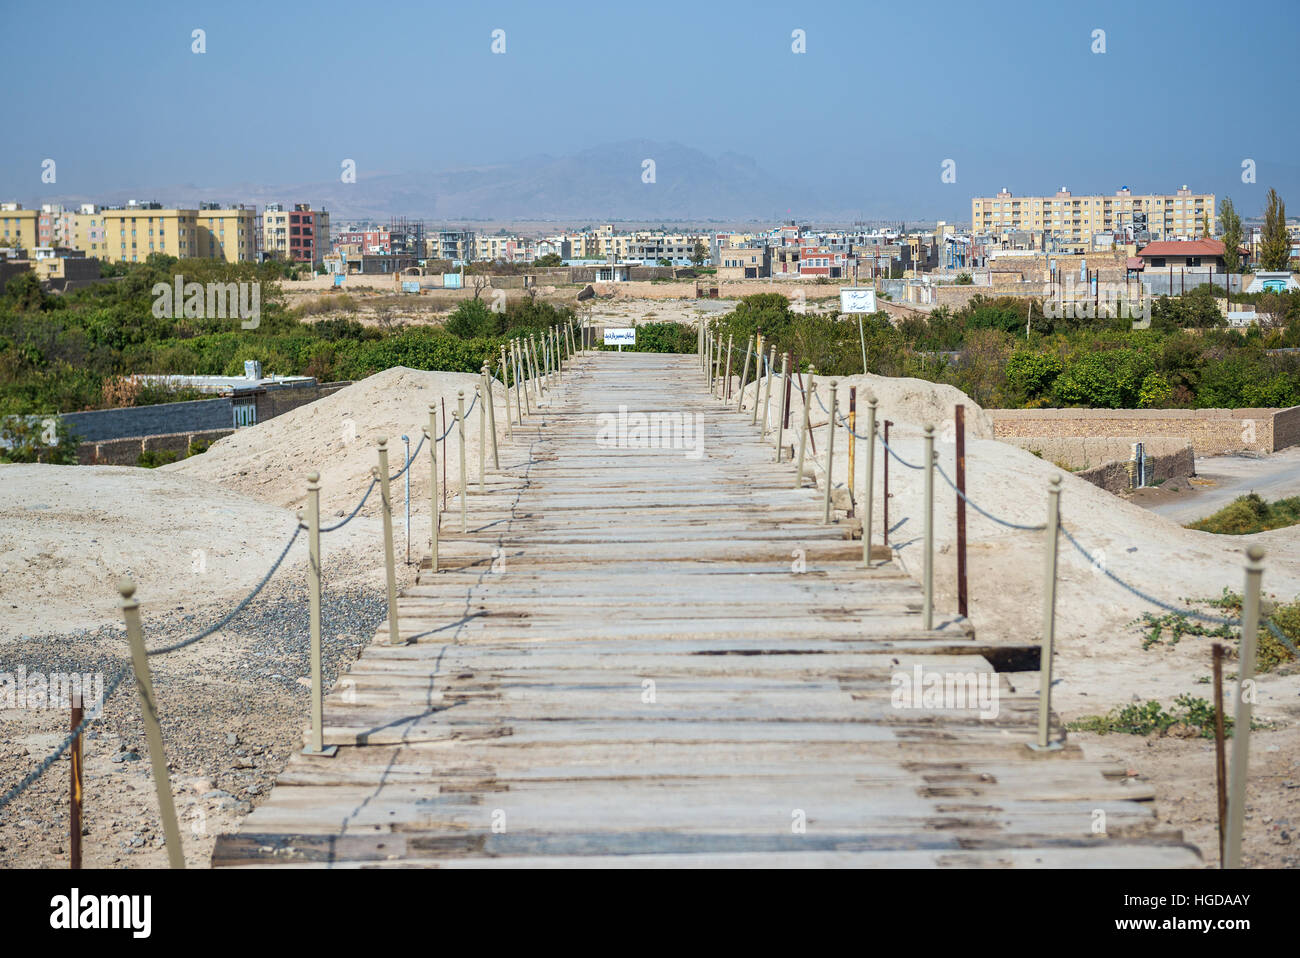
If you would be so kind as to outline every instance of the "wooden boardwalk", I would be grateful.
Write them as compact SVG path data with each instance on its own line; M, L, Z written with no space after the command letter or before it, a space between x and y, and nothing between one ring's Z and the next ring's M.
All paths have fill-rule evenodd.
M458 503L443 515L440 572L426 570L398 602L402 645L389 646L386 625L326 700L326 742L341 746L334 759L293 756L268 799L215 845L213 865L411 866L1198 866L1199 854L1156 822L1150 788L1070 747L1035 754L1036 689L1011 686L992 663L1022 661L1032 649L983 645L966 622L937 614L935 631L921 630L921 587L889 562L865 571L855 520L821 524L822 494L810 484L795 491L792 465L776 466L749 419L710 398L695 356L600 353L577 358L552 403L502 446L502 470L468 495L469 534L461 535ZM999 691L997 718L981 718L974 709L896 708L893 678L923 670L986 677ZM611 448L597 439L623 406L630 413L684 413L704 423L702 456L664 448ZM1107 835L1093 833L1102 812Z

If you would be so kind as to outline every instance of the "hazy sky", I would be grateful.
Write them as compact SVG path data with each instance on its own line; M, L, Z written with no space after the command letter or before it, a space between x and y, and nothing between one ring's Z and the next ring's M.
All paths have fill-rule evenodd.
M1015 192L1171 190L1183 185L1230 195L1246 213L1256 212L1268 187L1300 194L1294 72L1300 1L1272 0L1243 4L1189 0L1102 2L695 2L343 3L214 2L24 3L4 0L0 54L8 87L0 105L0 197L32 204L47 196L174 185L301 184L337 179L342 158L356 159L359 175L428 170L553 154L629 139L682 143L714 155L729 151L750 156L765 169L872 195L884 193L968 217L970 196L1008 187ZM56 159L58 184L41 184L41 161ZM1256 161L1257 184L1240 182L1245 157ZM193 54L191 32L205 29L207 53ZM941 183L943 160L956 161L956 184ZM791 52L793 30L805 30L807 53ZM491 53L494 29L505 30L506 54ZM1095 29L1105 30L1106 53L1092 53Z

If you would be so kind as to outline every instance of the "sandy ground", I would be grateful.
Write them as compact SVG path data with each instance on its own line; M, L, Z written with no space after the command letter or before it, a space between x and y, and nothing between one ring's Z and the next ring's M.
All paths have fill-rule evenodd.
M1045 521L1049 478L1062 475L1061 520L1091 554L1087 559L1062 538L1058 582L1053 706L1066 722L1134 702L1157 699L1169 708L1179 693L1210 699L1211 639L1192 637L1144 650L1136 622L1144 611L1160 611L1106 578L1101 567L1165 602L1184 607L1183 598L1217 597L1225 586L1241 592L1245 547L1254 542L1266 548L1264 592L1286 602L1300 597L1300 538L1293 529L1230 538L1192 531L1137 504L1112 495L1020 449L991 439L989 424L977 406L954 388L917 381L854 375L838 382L842 406L855 386L861 424L867 395L878 397L880 418L892 420L891 446L913 465L923 462L923 426L935 423L938 466L955 477L954 402L967 404L967 490L972 500L998 517L1025 526ZM1252 735L1251 809L1245 853L1249 864L1281 868L1300 864L1291 846L1300 779L1300 670L1291 665L1260 677L1256 719L1277 727ZM1005 529L967 510L970 617L979 636L1037 642L1043 631L1043 534ZM1097 755L1113 757L1157 785L1162 817L1201 845L1208 861L1217 861L1212 744L1202 740L1070 733ZM918 577L922 576L923 474L890 460L890 541L897 562ZM952 618L956 609L956 494L936 475L935 560L937 623ZM842 430L836 439L833 488L838 505L847 506L847 444ZM811 420L821 466L805 465L805 475L824 476L827 413L814 400ZM878 458L874 516L880 524L883 504L882 464ZM865 452L861 443L856 448L856 495L864 488ZM792 390L791 423L801 422L800 392ZM786 457L796 448L797 433L786 433ZM830 406L828 383L819 380L819 396ZM746 392L746 410L756 389L752 384Z
M1197 476L1136 491L1131 500L1179 524L1188 524L1209 516L1241 496L1254 492L1269 501L1300 495L1300 446L1284 449L1270 455L1239 455L1197 458L1195 466Z
M431 402L454 409L460 388L472 396L478 377L394 369L216 443L204 454L161 469L0 464L0 673L92 673L109 679L128 665L116 584L125 575L137 582L148 648L156 648L194 635L223 616L257 584L293 534L309 471L322 472L322 511L327 525L349 514L369 485L379 435L411 435L414 451ZM308 635L306 611L306 537L300 535L266 589L230 625L194 646L150 659L188 863L206 866L215 835L231 829L267 792L291 751L299 747L308 712ZM166 860L135 689L128 678L85 738L86 867L163 866ZM384 620L382 529L377 490L354 520L323 537L324 679L328 688ZM0 866L67 867L67 760L63 760L0 814ZM68 712L61 707L0 708L0 780L6 789L35 767L66 735ZM411 468L413 559L419 561L428 535L430 472L427 442ZM404 478L394 483L399 588L415 578L405 559ZM471 479L478 474L480 403L467 417L465 458ZM454 430L440 451L453 484L459 478L459 444ZM403 465L403 444L393 441L390 474ZM497 386L498 427L504 436L505 399Z
M8 665L75 671L111 669L124 663L114 584L124 572L138 582L150 645L193 633L225 612L255 584L293 531L309 470L321 470L323 513L336 521L352 509L370 481L377 437L390 437L390 470L401 468L401 433L418 442L431 402L453 408L458 389L471 394L478 377L396 368L221 441L201 456L155 470L106 467L0 466L0 652ZM1144 651L1134 621L1151 607L1099 574L1100 565L1169 603L1241 588L1244 547L1253 540L1267 548L1265 590L1288 600L1300 594L1300 540L1291 529L1232 539L1195 532L1067 474L1062 477L1062 518L1093 557L1085 558L1061 541L1054 704L1067 720L1138 700L1158 699L1168 705L1181 692L1208 697L1209 640L1194 638ZM258 801L298 739L306 711L303 598L305 544L298 542L264 595L230 628L188 650L152 660L183 814L196 831L187 851L200 864L212 838ZM954 389L914 380L851 377L840 382L841 397L857 386L860 412L873 391L901 457L921 462L921 424L935 422L940 466L953 476L952 407L968 404L968 489L973 500L1005 519L1024 524L1043 522L1052 464L995 440L982 412ZM87 844L89 864L162 863L135 694L119 692L86 748L92 835L111 837ZM968 516L971 616L979 635L1036 641L1041 631L1042 535L1006 530L971 512ZM1300 679L1295 672L1261 678L1257 717L1279 727L1253 735L1252 817L1247 853L1254 864L1291 864L1289 830L1295 795ZM383 620L377 493L354 522L325 538L327 683ZM1108 735L1096 746L1158 784L1163 814L1212 854L1205 830L1214 813L1204 741ZM67 778L58 768L0 817L0 863L59 864ZM56 709L0 712L0 780L14 782L56 743L67 716ZM919 574L922 490L919 473L891 464L890 541L902 566ZM944 620L955 610L954 493L938 478L935 517L937 606ZM411 469L413 528L417 543L428 533L428 446ZM659 319L662 301L618 312L622 304L600 304L608 320ZM465 430L470 476L478 469L478 408ZM847 445L839 433L833 470L837 487L846 481ZM458 479L459 456L455 433L445 445L450 480ZM860 488L865 452L858 444L856 488ZM497 425L504 434L504 406L498 388ZM794 391L791 420L797 424L803 411ZM825 424L827 415L813 402L813 423ZM824 458L826 426L813 434ZM686 316L702 304L679 301ZM401 508L404 482L392 494Z

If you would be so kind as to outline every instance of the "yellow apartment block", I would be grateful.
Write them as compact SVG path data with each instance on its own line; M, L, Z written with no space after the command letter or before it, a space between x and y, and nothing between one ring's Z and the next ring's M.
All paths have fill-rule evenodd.
M166 209L150 206L129 206L124 208L106 209L101 211L104 233L104 259L117 262L142 262L152 253L161 253L179 258L192 258L200 256L198 248L197 211L192 209Z
M197 250L194 254L197 258L222 259L228 262L256 262L256 213L253 207L246 207L241 205L227 208L201 207L196 213Z
M1212 233L1215 227L1215 194L1194 193L1184 186L1174 194L1133 195L1126 186L1112 195L1093 194L1076 196L1064 187L1053 196L1017 197L1005 189L995 196L972 198L972 231L977 232L999 232L1017 230L1046 233L1070 244L1089 244L1093 234L1121 230L1142 222L1143 216L1152 240L1192 239L1201 235L1207 222Z
M137 205L78 215L76 228L79 243L84 238L86 253L109 261L142 262L153 252L181 258L220 259L229 262L253 262L256 258L256 214L252 207L181 209L166 209L151 205Z
M22 247L29 252L39 245L38 228L38 212L34 210L25 210L19 203L0 203L0 241L9 246Z

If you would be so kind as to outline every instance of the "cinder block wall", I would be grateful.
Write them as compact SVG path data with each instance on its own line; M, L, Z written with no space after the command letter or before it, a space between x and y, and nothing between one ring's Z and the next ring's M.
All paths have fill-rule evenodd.
M213 442L232 433L234 429L219 429L144 437L137 437L82 443L78 448L78 463L85 465L103 465L136 466L142 453L149 450L162 451L169 450L178 452L178 458L183 458L191 443L199 441Z

